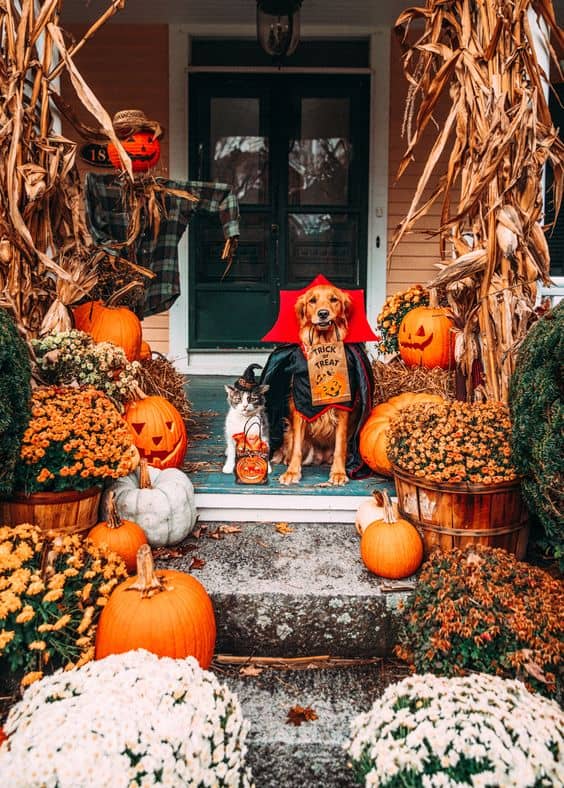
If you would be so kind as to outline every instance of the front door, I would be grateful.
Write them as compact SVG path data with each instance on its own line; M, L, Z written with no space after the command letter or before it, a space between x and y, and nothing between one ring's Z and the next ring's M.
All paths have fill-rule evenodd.
M190 348L254 348L273 323L278 312L279 289L300 289L320 272L339 286L358 288L366 285L369 98L369 80L366 76L307 75L194 75L190 79L190 179L215 181L231 184L241 208L240 243L231 271L224 277L225 265L220 258L223 240L217 214L196 214L190 229Z

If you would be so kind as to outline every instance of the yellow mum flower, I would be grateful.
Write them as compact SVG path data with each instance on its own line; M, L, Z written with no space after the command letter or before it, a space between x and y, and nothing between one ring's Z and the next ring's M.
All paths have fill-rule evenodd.
M53 627L53 631L58 631L62 629L68 625L72 618L70 614L65 614L57 621Z
M26 687L39 680L43 679L43 672L39 671L34 671L26 674L23 678L21 682L21 687Z
M54 589L47 592L43 597L43 602L47 603L48 602L55 602L60 600L63 595L63 589L57 588L59 589Z
M45 588L44 584L40 579L30 584L26 592L28 596L33 596L38 594L42 592Z
M47 644L43 641L41 640L37 640L39 641L32 641L28 646L28 650L34 650L41 651L45 650Z
M15 636L15 631L4 631L0 633L0 651L4 649L6 645L12 641Z
M26 623L32 620L35 615L34 609L29 605L25 605L21 612L20 612L16 618L16 623L21 624Z

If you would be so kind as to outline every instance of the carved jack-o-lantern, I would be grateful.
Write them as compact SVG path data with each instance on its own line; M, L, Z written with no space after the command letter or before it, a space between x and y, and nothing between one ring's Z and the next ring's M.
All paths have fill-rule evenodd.
M187 437L185 424L179 411L167 400L163 397L154 395L130 402L127 406L124 416L131 428L134 436L134 441L141 456L146 458L149 465L162 469L181 466L184 460L187 446Z
M421 306L410 310L404 317L400 325L398 336L398 343L401 358L407 366L422 366L428 368L440 367L446 370L454 364L454 334L452 330L454 323L447 310L440 307L430 306Z
M144 172L155 166L160 157L160 143L159 139L154 137L153 132L143 131L138 131L121 140L121 143L131 160L132 164L132 168L134 172ZM113 166L117 169L124 169L116 148L114 144L110 142L108 145L108 156Z

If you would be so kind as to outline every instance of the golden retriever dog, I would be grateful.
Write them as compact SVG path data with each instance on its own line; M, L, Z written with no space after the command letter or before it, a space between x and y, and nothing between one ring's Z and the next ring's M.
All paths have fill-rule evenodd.
M286 485L298 483L302 475L302 465L330 463L329 484L342 486L349 481L345 469L349 429L350 411L335 407L329 408L312 421L308 421L296 410L291 389L289 401L289 414L282 447L275 460L285 462L288 467L280 478L280 483ZM310 346L321 343L346 340L351 304L350 296L338 288L328 285L313 286L296 300L295 310L299 325L299 334L305 353Z

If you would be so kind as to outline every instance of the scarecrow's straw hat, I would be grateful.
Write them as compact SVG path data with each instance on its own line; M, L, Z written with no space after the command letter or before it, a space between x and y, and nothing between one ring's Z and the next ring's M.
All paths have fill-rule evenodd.
M143 111L138 109L127 109L116 112L113 118L112 124L116 133L119 138L125 138L130 135L140 131L147 131L152 132L154 139L164 136L164 130L157 121L149 120Z

